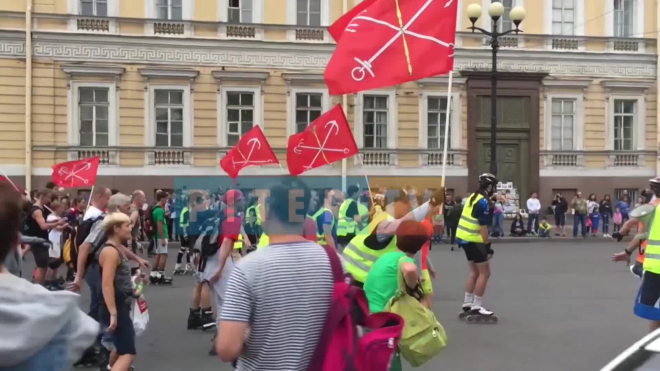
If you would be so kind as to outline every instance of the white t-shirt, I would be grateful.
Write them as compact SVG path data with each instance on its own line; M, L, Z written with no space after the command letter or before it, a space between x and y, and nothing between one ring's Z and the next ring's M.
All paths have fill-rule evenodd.
M62 231L57 230L56 228L52 228L49 232L49 239L52 245L49 251L49 258L61 258L61 241ZM47 218L46 222L57 222L60 218L55 215L51 214Z

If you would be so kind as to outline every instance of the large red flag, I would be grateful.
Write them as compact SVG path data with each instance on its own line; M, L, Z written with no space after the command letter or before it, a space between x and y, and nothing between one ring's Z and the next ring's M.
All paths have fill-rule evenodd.
M275 164L279 163L273 151L259 126L255 126L247 133L241 136L239 141L223 158L220 162L221 168L234 180L243 168L250 166L257 166L269 164Z
M366 9L371 5L378 0L364 0L342 16L329 27L328 31L333 38L338 42L346 29L350 25L353 18ZM357 32L352 30L348 32Z
M288 141L287 156L287 162L290 174L296 176L306 171L358 154L358 149L342 108L339 104L322 115L307 127L305 131L291 136Z
M59 186L69 188L93 186L95 183L99 165L99 158L97 155L96 157L75 161L66 162L57 164L52 167L53 171L52 177L52 181Z
M371 89L391 86L428 77L445 74L453 69L453 60L458 0L389 0L376 1L349 22L327 67L324 76L331 95L354 93Z

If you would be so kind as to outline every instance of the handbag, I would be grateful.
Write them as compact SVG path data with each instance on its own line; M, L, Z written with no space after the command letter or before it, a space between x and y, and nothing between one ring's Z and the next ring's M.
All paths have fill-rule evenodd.
M425 363L438 354L447 344L447 336L443 327L437 320L433 312L420 303L417 299L407 293L407 286L401 268L404 257L399 260L397 269L398 273L398 291L388 302L384 310L390 312L397 314L403 318L405 322L399 345L400 353L413 367L417 367Z

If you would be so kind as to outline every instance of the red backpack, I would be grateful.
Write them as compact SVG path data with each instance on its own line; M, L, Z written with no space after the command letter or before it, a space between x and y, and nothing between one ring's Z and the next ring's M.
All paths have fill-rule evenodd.
M399 341L405 321L398 314L384 312L369 315L368 304L363 290L351 284L352 276L343 274L341 263L337 254L333 249L327 246L323 246L329 258L334 278L334 288L332 301L319 343L308 367L308 371L388 371Z

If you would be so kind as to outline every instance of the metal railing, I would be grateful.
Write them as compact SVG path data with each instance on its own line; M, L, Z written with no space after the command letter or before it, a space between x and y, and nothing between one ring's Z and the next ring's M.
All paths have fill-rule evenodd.
M183 149L160 149L147 152L147 165L191 165L191 152Z
M256 38L256 31L254 26L248 26L226 25L226 33L227 37L246 38Z
M165 22L154 22L154 34L177 35L183 35L185 32L185 24L181 23Z

